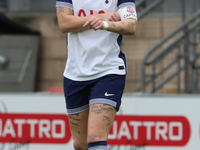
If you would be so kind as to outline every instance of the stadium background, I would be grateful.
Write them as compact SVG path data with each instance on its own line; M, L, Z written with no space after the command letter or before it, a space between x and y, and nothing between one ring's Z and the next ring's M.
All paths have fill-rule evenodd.
M65 66L67 56L66 41L66 35L61 32L58 26L55 10L55 0L48 0L48 4L45 0L36 1L30 0L21 0L17 1L11 0L6 1L4 0L0 0L0 6L1 10L8 18L29 28L40 32L38 54L35 59L37 59L37 65L36 78L33 85L34 87L33 91L46 91L52 87L62 87L62 82L63 78L62 74ZM200 3L198 0L185 1L181 0L166 0L144 15L139 21L136 34L135 36L125 36L122 45L122 50L126 55L128 63L128 72L125 93L136 92L141 86L141 62L146 52L175 29L180 26L184 19L188 19L194 12L198 10ZM176 93L177 79L175 76L172 80L157 90L157 93ZM154 0L146 0L137 8L138 14L147 8L147 6L154 2ZM157 71L163 68L170 59L174 56L172 51L172 55L158 64ZM184 92L184 73L181 74L181 92ZM172 38L164 45L168 45L174 39ZM160 79L167 75L167 72L158 78ZM177 68L170 68L169 73L176 69ZM142 1L143 0L136 0L136 4ZM197 51L200 50L198 46Z
M199 74L200 62L199 32L200 0L136 0L138 16L140 17L137 29L136 35L132 36L125 36L122 45L122 51L126 54L128 65L128 71L125 90L123 98L124 102L119 114L128 115L138 116L155 118L159 116L173 118L174 116L186 118L186 122L189 122L191 130L191 136L186 135L185 131L182 136L188 138L189 142L183 147L145 147L145 142L142 147L126 147L122 149L175 149L199 149L200 138L199 103L200 78ZM65 113L65 109L61 108L63 104L63 94L49 94L49 92L62 93L63 72L67 58L66 35L61 32L58 26L55 9L55 0L0 0L0 101L0 119L6 119L6 114L12 113L21 114L25 113L38 114ZM146 60L145 65L146 78L144 78L141 70L144 57L149 50L178 29L177 34L174 34L156 49L152 55L153 57L176 41L183 33L185 35L171 50L162 55L158 55L160 59L155 65L148 63L151 59ZM7 145L1 144L3 130L0 134L0 150L13 149L27 149L28 143L16 145ZM181 132L178 130L175 134L171 133L172 138L178 138ZM153 80L144 88L141 83L148 82L149 78ZM35 144L30 146L35 150L44 149L43 145L34 149ZM194 32L189 32L191 28L196 25ZM181 60L172 65L170 65L174 60ZM51 146L47 145L48 148L57 148L56 145ZM162 138L156 144L163 144ZM109 149L121 149L118 147L109 147ZM157 4L151 9L148 8L153 4ZM163 122L170 123L169 118L168 122L164 119ZM161 84L164 79L167 83ZM183 65L183 69L177 70ZM174 76L170 75L178 71ZM49 106L44 108L45 103ZM183 123L179 120L178 124ZM161 133L160 137L165 136ZM65 149L64 146L59 149ZM147 94L150 92L155 94ZM187 95L193 93L193 95Z

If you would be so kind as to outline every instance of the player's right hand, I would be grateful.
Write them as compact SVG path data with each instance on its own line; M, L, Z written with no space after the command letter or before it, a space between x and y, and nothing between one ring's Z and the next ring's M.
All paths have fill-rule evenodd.
M109 13L100 14L102 15L100 19L103 21L111 21L116 22L121 20L120 16L115 12L107 12Z
M90 29L94 29L95 31L99 29L102 29L103 27L103 23L100 19L96 17L93 17L91 18L84 23L83 27L89 27Z

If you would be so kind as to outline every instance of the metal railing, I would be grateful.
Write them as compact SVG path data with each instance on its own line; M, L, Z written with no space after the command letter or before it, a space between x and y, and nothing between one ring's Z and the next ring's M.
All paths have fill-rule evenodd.
M184 75L185 77L184 81L185 87L184 93L189 93L189 79L189 70L191 65L192 71L192 84L193 88L192 89L192 93L198 93L198 72L197 70L200 66L196 63L198 58L200 54L197 54L196 49L196 34L199 33L200 27L200 18L199 20L200 14L200 9L199 9L187 20L183 22L180 26L167 36L164 38L146 53L142 61L141 72L141 90L144 94L146 92L146 88L150 83L152 84L152 88L147 92L151 93L155 92L165 84L170 81L173 77L178 76L177 92L180 93L180 73L183 69L185 73ZM176 58L159 72L157 74L156 71L156 65L158 65L161 60L163 61L170 53L174 52L177 51ZM177 66L176 70L160 81L159 82L155 81L168 70L173 67L175 67L176 64ZM148 66L152 66L152 72L151 74L147 74L145 68ZM163 48L162 47L168 42L173 39L173 43L172 41L167 47ZM184 64L181 63L182 59L184 62Z
M145 9L138 13L138 20L140 20L141 19L151 11L153 10L158 6L164 2L166 0L153 0L155 1L151 1L153 2L149 4ZM141 0L136 3L136 7L141 7L143 4L144 3L148 0Z

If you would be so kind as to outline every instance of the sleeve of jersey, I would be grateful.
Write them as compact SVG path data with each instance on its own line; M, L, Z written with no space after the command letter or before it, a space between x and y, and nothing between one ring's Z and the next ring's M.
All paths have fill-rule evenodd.
M56 7L64 7L68 8L73 9L73 7L72 0L56 0Z
M128 18L136 18L137 20L137 14L136 9L135 0L118 0L118 10L117 12L120 16L121 20L124 20Z

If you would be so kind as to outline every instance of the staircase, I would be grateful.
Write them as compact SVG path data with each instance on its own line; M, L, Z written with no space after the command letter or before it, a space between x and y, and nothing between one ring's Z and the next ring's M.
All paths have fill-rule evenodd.
M174 31L164 38L147 52L144 57L142 61L141 70L141 91L144 93L154 93L164 86L171 80L175 79L177 83L177 87L167 92L172 93L192 93L196 94L199 93L199 85L198 85L200 77L199 75L200 67L200 52L198 48L200 41L200 9L199 9L186 20L176 29Z

